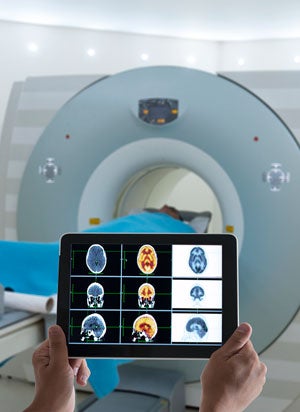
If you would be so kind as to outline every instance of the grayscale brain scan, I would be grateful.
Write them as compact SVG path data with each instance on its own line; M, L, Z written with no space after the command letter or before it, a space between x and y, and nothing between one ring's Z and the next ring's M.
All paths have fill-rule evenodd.
M96 313L95 314L87 315L89 316L85 317L82 323L81 330L81 341L86 342L84 341L89 341L99 342L104 336L106 332L106 324L103 317Z
M89 247L86 257L86 264L89 269L91 272L96 274L101 273L104 269L106 265L107 261L106 253L104 249L101 245L97 244L94 244Z
M88 286L87 291L87 306L90 308L102 308L104 303L104 289L102 285L96 282L93 282Z

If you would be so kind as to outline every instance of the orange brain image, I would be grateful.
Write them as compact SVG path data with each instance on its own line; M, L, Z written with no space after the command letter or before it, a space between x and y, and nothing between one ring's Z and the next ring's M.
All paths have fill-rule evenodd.
M133 334L134 336L133 341L144 338L147 341L152 340L155 336L157 333L157 325L155 320L152 315L147 314L145 314L140 316L134 321L133 328Z
M154 299L155 297L155 290L153 286L149 283L144 283L139 287L138 292L138 303L140 308L153 308L155 303Z
M157 256L154 248L150 245L147 244L142 246L139 250L137 257L137 264L140 270L145 274L149 274L153 273L157 266Z

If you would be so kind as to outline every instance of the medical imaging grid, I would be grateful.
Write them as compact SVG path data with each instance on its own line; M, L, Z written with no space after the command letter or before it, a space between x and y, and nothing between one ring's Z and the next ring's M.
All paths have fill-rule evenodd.
M69 319L67 339L70 345L154 345L188 346L194 344L222 346L222 313L223 309L222 294L223 289L222 258L222 245L214 244L190 244L152 243L150 238L148 243L109 243L105 241L90 243L74 243L70 244L69 267L69 302L68 315Z

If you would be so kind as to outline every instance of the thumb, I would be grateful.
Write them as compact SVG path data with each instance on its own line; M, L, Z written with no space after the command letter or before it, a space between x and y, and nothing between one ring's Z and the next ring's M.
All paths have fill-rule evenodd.
M64 365L64 363L68 364L68 352L67 348L65 335L63 331L60 326L56 325L51 325L48 331L49 339L49 344L50 364Z
M251 336L252 332L252 328L250 324L246 323L243 323L239 325L239 326L223 346L222 349L223 354L227 357L230 357L240 351L249 340Z

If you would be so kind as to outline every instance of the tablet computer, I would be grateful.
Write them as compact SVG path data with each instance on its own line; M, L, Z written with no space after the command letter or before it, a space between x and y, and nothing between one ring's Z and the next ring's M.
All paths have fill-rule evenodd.
M65 333L70 357L101 358L169 358L192 359L207 358L226 341L238 325L238 284L237 239L233 234L222 234L92 233L71 233L63 235L60 241L58 300L57 311L57 322L63 329Z

